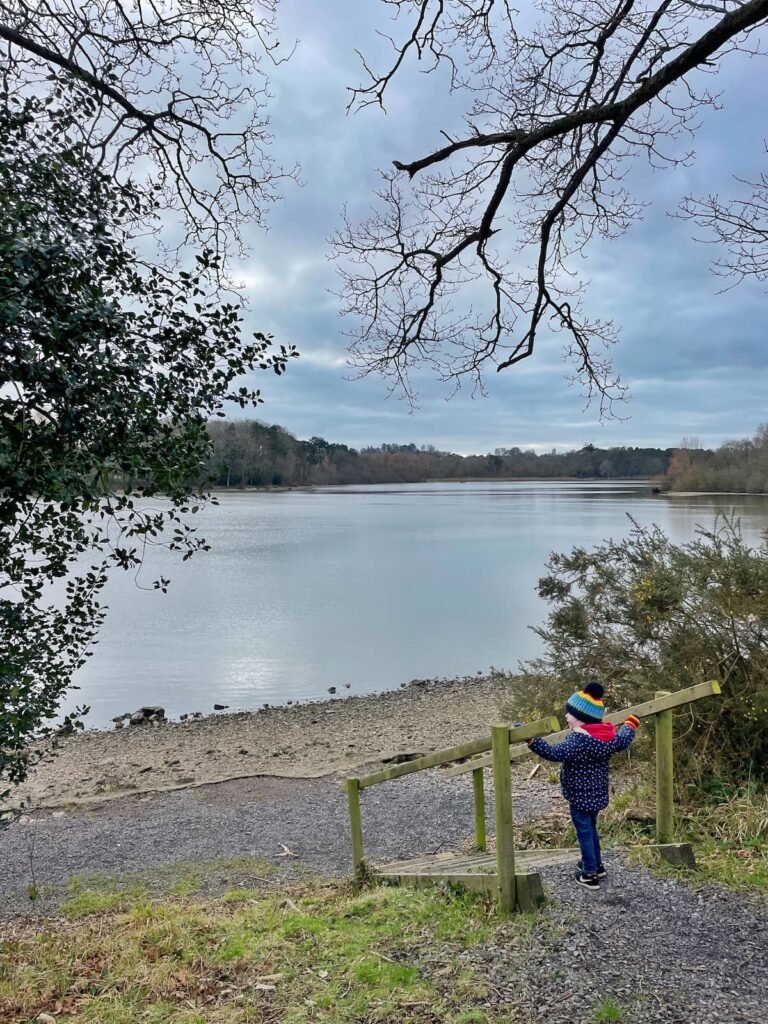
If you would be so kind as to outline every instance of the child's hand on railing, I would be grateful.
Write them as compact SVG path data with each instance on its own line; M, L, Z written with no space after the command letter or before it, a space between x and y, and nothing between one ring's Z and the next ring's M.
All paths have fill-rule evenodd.
M517 728L522 727L525 723L521 721L517 721L512 724L512 728ZM529 746L533 741L533 737L526 738L526 742Z

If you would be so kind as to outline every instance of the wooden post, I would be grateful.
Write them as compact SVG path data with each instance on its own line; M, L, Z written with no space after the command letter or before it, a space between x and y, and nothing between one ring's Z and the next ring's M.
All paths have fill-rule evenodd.
M501 724L492 726L492 744L497 861L498 899L499 907L502 913L513 913L516 901L511 779L511 768L509 756L510 743L509 726Z
M487 849L486 830L486 819L484 786L483 769L478 769L473 772L473 785L475 820L475 847L478 852L485 852Z
M672 843L674 834L673 785L673 726L672 709L656 713L656 843ZM657 691L655 695L658 698L666 695L668 691Z
M358 778L353 777L346 779L348 799L352 848L353 871L356 877L361 873L364 863L364 854L360 798L360 787Z

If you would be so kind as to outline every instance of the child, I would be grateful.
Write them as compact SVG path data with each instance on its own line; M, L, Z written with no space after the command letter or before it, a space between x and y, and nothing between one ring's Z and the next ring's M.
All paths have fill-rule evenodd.
M617 732L613 725L602 721L605 711L602 699L605 690L597 681L591 681L569 699L565 706L565 717L571 734L559 744L551 745L539 737L528 741L530 748L546 760L562 762L560 778L563 796L568 801L582 856L576 876L577 882L592 890L599 889L599 879L607 874L602 862L597 825L598 813L609 804L609 760L612 755L628 747L634 738L640 720L631 715Z

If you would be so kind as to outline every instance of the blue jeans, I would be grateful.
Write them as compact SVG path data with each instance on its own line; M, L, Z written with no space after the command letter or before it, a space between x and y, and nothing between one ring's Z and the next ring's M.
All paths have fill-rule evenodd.
M584 874L592 875L596 873L601 862L601 852L597 826L598 811L590 812L581 811L570 805L570 811L582 856L582 870Z

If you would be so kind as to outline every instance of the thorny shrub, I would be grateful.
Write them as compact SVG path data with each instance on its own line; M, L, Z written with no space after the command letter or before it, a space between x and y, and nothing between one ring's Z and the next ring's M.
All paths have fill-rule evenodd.
M633 520L630 535L621 541L608 540L591 550L576 546L569 554L553 554L548 561L548 574L539 580L538 593L552 606L543 625L534 630L544 642L544 655L524 665L525 673L510 694L508 714L522 718L562 712L564 698L591 677L604 683L610 706L615 709L652 698L657 690L677 690L708 679L719 680L723 696L697 702L679 710L675 717L675 746L677 761L694 775L768 780L768 532L756 548L745 543L738 519L719 513L711 530L699 526L693 541L674 545L658 526L642 527Z

